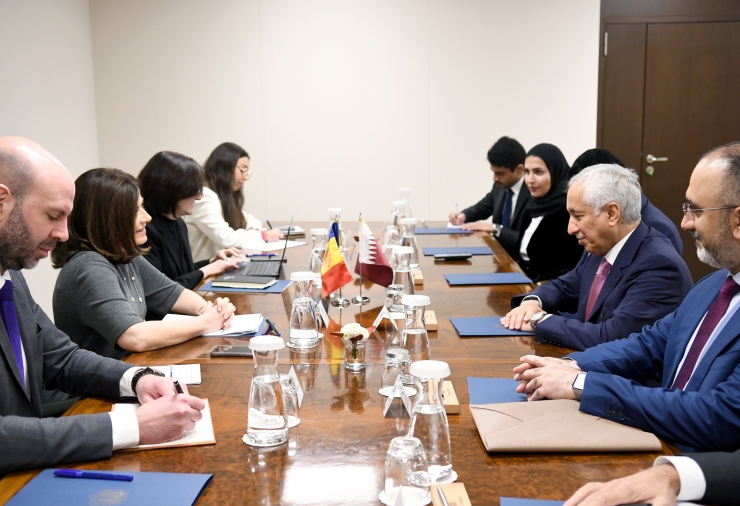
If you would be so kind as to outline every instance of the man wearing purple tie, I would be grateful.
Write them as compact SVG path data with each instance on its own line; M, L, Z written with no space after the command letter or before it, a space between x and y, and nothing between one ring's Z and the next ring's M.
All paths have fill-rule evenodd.
M685 451L733 451L740 448L740 311L740 199L740 141L713 149L704 155L692 173L683 208L682 228L689 231L695 239L698 257L705 263L721 269L699 281L686 297L679 308L664 318L625 339L605 344L568 356L565 360L528 356L514 370L516 379L521 382L518 390L526 393L529 399L579 399L582 411L652 432L664 439L675 443Z
M2 137L0 141L0 319L0 474L30 468L50 466L63 463L108 458L114 450L145 443L161 442L179 437L185 430L192 429L201 416L204 402L186 394L177 395L171 380L159 376L153 370L136 367L80 349L63 333L56 328L32 298L21 271L35 267L60 242L68 239L67 217L71 211L75 188L71 175L55 157L33 141L16 137ZM70 394L102 396L117 400L127 397L137 397L142 406L134 414L108 413L60 418L41 418L41 391L44 386L59 389Z
M613 164L600 164L585 169L570 180L567 198L567 207L570 217L568 230L586 250L575 268L563 275L536 288L533 292L514 297L511 310L502 320L502 324L510 329L534 331L536 341L582 350L604 343L624 338L663 317L677 308L692 286L692 280L686 264L665 236L641 221L641 188L635 171Z

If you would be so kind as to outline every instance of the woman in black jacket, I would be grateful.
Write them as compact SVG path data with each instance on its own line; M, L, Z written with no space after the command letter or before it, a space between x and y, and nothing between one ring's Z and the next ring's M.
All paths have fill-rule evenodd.
M539 144L528 151L525 161L525 182L531 194L532 199L520 238L519 251L521 258L519 264L528 276L535 282L556 278L574 268L582 255L583 249L576 238L568 233L569 214L566 207L567 187L569 167L563 154L556 146L549 144Z
M189 244L187 228L180 216L192 214L194 201L199 199L203 188L203 169L197 162L186 156L172 152L164 151L156 154L150 159L141 171L138 178L145 207L153 218L146 226L148 242L145 246L151 249L145 257L151 264L171 279L189 289L195 288L204 277L217 276L236 266L236 262L229 258L238 256L241 252L235 248L221 250L212 258L194 262Z

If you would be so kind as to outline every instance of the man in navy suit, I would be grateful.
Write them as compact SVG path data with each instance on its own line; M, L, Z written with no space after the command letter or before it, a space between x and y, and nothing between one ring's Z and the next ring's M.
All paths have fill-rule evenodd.
M521 381L517 391L525 392L530 400L549 399L580 399L580 410L651 432L682 447L686 451L733 451L740 448L740 312L740 212L740 141L716 148L704 155L694 170L687 190L682 227L694 236L698 256L703 262L721 269L699 281L676 311L628 338L608 343L560 359L525 356L515 370L515 379ZM647 386L658 381L662 387Z
M575 235L586 251L575 268L562 276L538 287L531 293L512 298L512 310L502 320L502 324L512 329L534 330L537 341L580 350L625 337L675 310L692 287L692 280L686 264L663 234L641 222L641 190L635 171L613 164L603 164L587 168L570 180L566 206L570 214L569 233Z

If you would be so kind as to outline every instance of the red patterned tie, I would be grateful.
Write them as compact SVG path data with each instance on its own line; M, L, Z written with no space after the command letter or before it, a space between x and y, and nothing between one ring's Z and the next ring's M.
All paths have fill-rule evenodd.
M702 352L705 347L708 340L719 322L725 314L729 306L731 300L740 290L740 286L735 282L733 277L728 277L725 281L717 297L710 307L704 318L685 359L674 381L672 388L683 390L688 382Z
M589 320L597 299L612 265L604 258L600 264L590 290L586 308L585 319L586 323Z

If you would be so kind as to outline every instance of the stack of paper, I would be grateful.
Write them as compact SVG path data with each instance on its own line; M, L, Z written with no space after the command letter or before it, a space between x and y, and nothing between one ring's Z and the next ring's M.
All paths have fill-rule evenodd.
M201 373L200 364L185 364L183 365L150 366L151 368L160 371L167 377L173 378L186 385L197 384L201 384Z
M233 317L231 327L227 329L204 334L205 337L241 337L255 334L262 329L264 322L263 314L258 314L236 315ZM167 314L162 321L175 321L195 318L195 316L175 314Z

